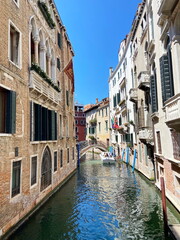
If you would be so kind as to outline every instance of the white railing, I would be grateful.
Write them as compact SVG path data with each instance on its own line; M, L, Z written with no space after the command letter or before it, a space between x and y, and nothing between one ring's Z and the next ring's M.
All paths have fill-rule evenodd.
M140 130L139 133L139 139L149 140L153 140L153 131L150 129L142 129L144 130Z
M30 85L29 87L34 90L35 90L39 93L45 96L52 101L57 104L59 104L60 98L60 93L56 91L56 90L42 79L35 71L31 71L30 74Z
M165 106L166 118L166 122L178 120L180 121L180 94L178 94L174 96L173 97L166 101Z

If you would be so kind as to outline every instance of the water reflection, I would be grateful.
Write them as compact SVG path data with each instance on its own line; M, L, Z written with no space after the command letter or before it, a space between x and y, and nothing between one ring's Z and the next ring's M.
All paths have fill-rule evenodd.
M97 240L102 239L109 240L113 239L126 240L132 239L143 240L164 240L161 204L161 200L159 195L153 184L149 183L144 177L136 173L132 173L132 170L124 164L120 165L102 165L101 161L93 161L87 161L81 164L80 168L75 176L57 193L20 229L17 232L11 239L16 240L65 240ZM176 216L173 207L168 212L169 220L173 223L177 223L178 215Z

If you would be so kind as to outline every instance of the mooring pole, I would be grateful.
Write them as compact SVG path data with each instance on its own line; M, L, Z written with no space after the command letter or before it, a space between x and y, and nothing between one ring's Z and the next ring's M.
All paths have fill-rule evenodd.
M161 188L162 202L163 213L164 227L164 232L166 236L168 233L168 226L167 211L166 203L165 188L164 179L162 176L160 179L161 184Z
M132 172L134 172L135 168L136 158L136 150L135 148L134 153L133 166Z
M126 164L130 163L129 162L129 148L127 146L126 151Z
M77 145L77 165L79 168L80 164L80 147L78 143Z

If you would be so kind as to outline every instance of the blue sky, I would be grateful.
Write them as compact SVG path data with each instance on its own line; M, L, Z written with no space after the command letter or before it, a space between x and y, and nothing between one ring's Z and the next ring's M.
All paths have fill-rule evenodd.
M124 39L126 35L130 31L132 23L138 4L142 0L54 0L66 29L75 53L74 62L75 84L75 100L84 105L95 102L96 97L100 100L108 96L108 88L109 66L115 68L118 62L117 56L120 42Z

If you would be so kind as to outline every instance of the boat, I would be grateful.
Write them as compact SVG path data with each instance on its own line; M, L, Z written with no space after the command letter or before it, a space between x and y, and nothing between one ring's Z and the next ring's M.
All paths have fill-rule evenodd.
M115 159L112 153L108 152L102 152L100 155L101 159L103 163L110 163L108 164L112 163L115 163Z

